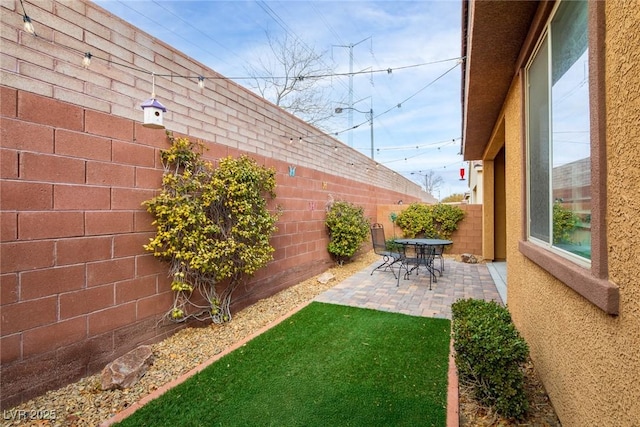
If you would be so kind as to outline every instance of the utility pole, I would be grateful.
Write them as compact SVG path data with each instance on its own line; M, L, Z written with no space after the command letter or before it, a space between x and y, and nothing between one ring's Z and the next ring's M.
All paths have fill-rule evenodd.
M370 115L370 142L371 156L370 156L373 161L374 158L374 132L373 117L374 119L373 113L373 109L371 108L369 113Z

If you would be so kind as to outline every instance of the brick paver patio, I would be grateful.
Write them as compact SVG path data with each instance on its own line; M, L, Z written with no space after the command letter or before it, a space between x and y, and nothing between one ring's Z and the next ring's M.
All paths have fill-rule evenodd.
M317 297L315 301L345 305L420 316L451 319L451 304L459 299L472 298L491 300L503 303L486 264L465 264L447 257L443 276L438 278L437 282L432 283L432 290L429 290L429 278L423 268L418 275L412 274L407 281L401 276L399 287L392 273L388 271L375 271L371 276L371 272L380 262L376 262L333 287Z

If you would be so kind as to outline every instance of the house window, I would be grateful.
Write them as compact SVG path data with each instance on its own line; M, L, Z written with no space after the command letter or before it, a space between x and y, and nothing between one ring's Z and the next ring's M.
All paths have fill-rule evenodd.
M581 265L588 266L591 260L591 169L589 91L587 1L562 1L556 8L533 57L526 69L527 87L527 109L528 189L528 241L544 247Z

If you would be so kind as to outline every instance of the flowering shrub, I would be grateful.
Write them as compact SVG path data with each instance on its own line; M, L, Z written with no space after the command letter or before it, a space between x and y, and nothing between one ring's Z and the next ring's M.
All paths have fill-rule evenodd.
M185 138L170 138L171 147L161 153L164 170L162 189L159 195L143 203L155 218L156 234L144 248L169 263L169 271L172 278L171 288L175 293L174 304L167 317L175 321L183 321L191 317L200 319L209 318L216 324L231 320L230 308L232 293L243 280L270 261L274 250L268 241L276 228L277 215L269 212L265 196L275 197L275 171L258 165L245 155L236 159L229 157L221 159L217 168L201 158L202 148Z

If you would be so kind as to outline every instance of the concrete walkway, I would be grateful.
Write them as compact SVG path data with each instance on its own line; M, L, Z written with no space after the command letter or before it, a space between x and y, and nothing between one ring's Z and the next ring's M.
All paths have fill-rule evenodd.
M412 273L407 281L401 276L399 287L391 271L379 271L371 272L380 262L375 263L348 278L317 297L316 301L406 314L410 315L451 319L451 304L459 299L473 298L503 302L486 264L467 264L458 262L451 258L445 258L444 276L437 278L437 283L432 283L432 290L429 290L429 278L423 267L417 276Z
M507 302L507 263L503 261L499 262L490 262L486 264L492 277L503 302L505 305Z

